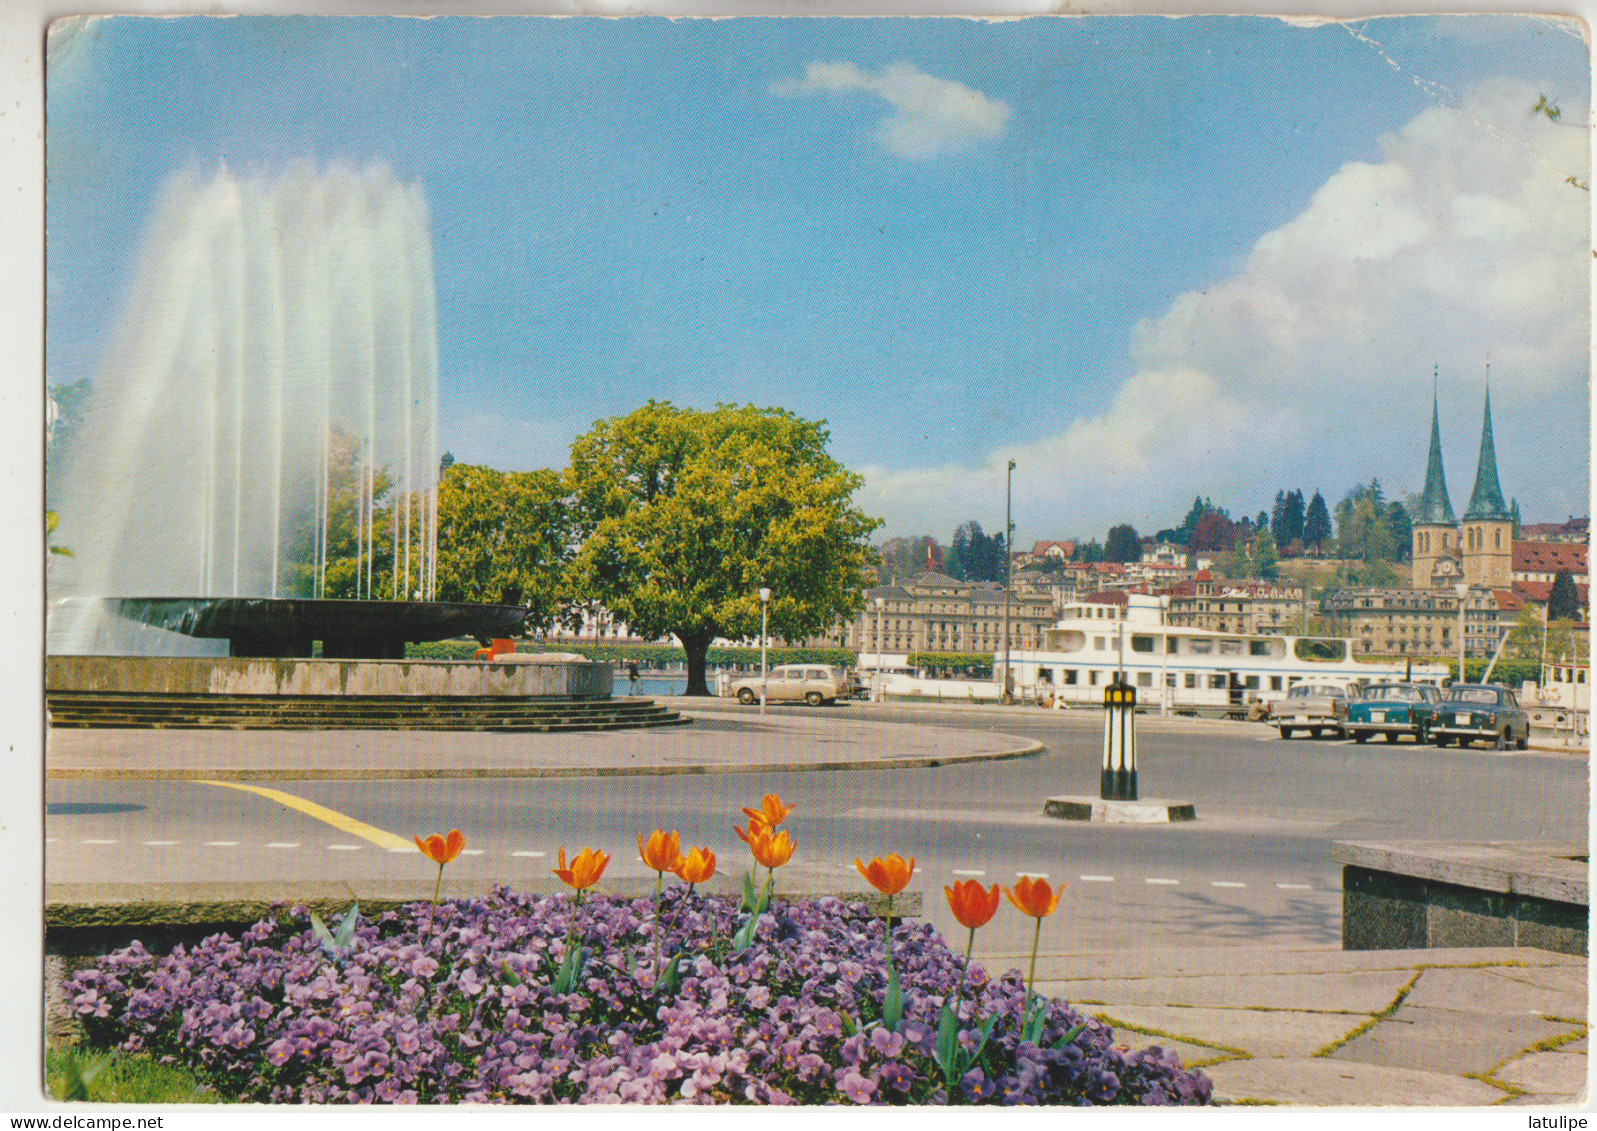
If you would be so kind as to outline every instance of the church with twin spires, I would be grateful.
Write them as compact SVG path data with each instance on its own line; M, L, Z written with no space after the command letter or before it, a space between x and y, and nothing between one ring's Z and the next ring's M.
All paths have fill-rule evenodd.
M1461 521L1455 518L1445 481L1441 451L1438 406L1433 392L1433 416L1425 486L1412 521L1412 585L1416 588L1451 588L1462 582L1475 589L1510 590L1513 583L1513 518L1500 487L1495 455L1488 385L1475 485Z

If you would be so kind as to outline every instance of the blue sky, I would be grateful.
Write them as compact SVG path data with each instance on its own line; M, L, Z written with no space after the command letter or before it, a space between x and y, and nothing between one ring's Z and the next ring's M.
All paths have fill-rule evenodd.
M1005 460L1014 458L1017 540L1096 535L1125 520L1146 533L1179 521L1195 493L1250 515L1285 488L1321 489L1330 501L1373 474L1394 494L1421 488L1435 365L1452 501L1462 511L1473 481L1487 355L1503 489L1533 522L1586 513L1589 494L1590 193L1565 180L1589 181L1587 47L1569 25L1526 17L1418 17L1308 27L1257 17L1116 17L1024 20L111 18L56 25L48 75L47 369L53 383L98 376L161 185L180 169L277 177L294 161L385 166L424 189L431 209L438 302L441 443L459 459L510 469L563 465L569 441L597 418L629 412L651 397L706 408L722 400L779 406L829 422L833 455L867 477L860 503L887 522L881 534L950 534L966 518L1002 529ZM1529 112L1540 94L1558 100L1560 121Z

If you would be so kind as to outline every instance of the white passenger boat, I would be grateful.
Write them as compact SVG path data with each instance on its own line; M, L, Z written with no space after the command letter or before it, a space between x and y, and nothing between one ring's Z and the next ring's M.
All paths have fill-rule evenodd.
M1294 684L1306 680L1349 683L1399 679L1439 683L1451 673L1445 665L1397 660L1360 660L1351 655L1348 639L1222 632L1167 624L1166 608L1157 596L1128 593L1125 605L1079 601L1065 607L1057 625L1045 631L1042 649L1009 652L1014 698L1054 706L1102 706L1104 689L1120 670L1137 690L1139 707L1176 713L1244 717ZM993 698L1004 681L1004 654L995 655Z

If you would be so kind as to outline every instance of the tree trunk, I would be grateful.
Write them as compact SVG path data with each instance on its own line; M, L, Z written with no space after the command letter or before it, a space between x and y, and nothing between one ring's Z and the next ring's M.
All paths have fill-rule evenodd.
M708 648L713 638L713 633L706 631L688 632L680 630L675 634L682 644L686 656L687 682L684 694L688 696L712 696L706 681L706 665Z

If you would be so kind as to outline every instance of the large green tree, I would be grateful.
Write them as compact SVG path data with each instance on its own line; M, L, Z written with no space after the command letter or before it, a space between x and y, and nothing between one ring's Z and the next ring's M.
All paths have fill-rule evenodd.
M600 421L572 444L569 479L582 546L575 563L579 589L646 638L675 634L687 654L687 695L708 695L704 658L715 637L754 637L761 631L760 587L770 588L769 632L778 638L799 639L822 631L860 608L862 577L873 558L866 539L880 524L851 505L862 479L829 457L824 422L809 422L781 409L723 405L706 413L653 401L629 415Z
M574 553L571 511L564 478L556 471L502 472L481 466L453 463L446 470L438 491L438 541L437 594L438 600L525 606L529 610L526 627L547 628L575 605L565 570Z

